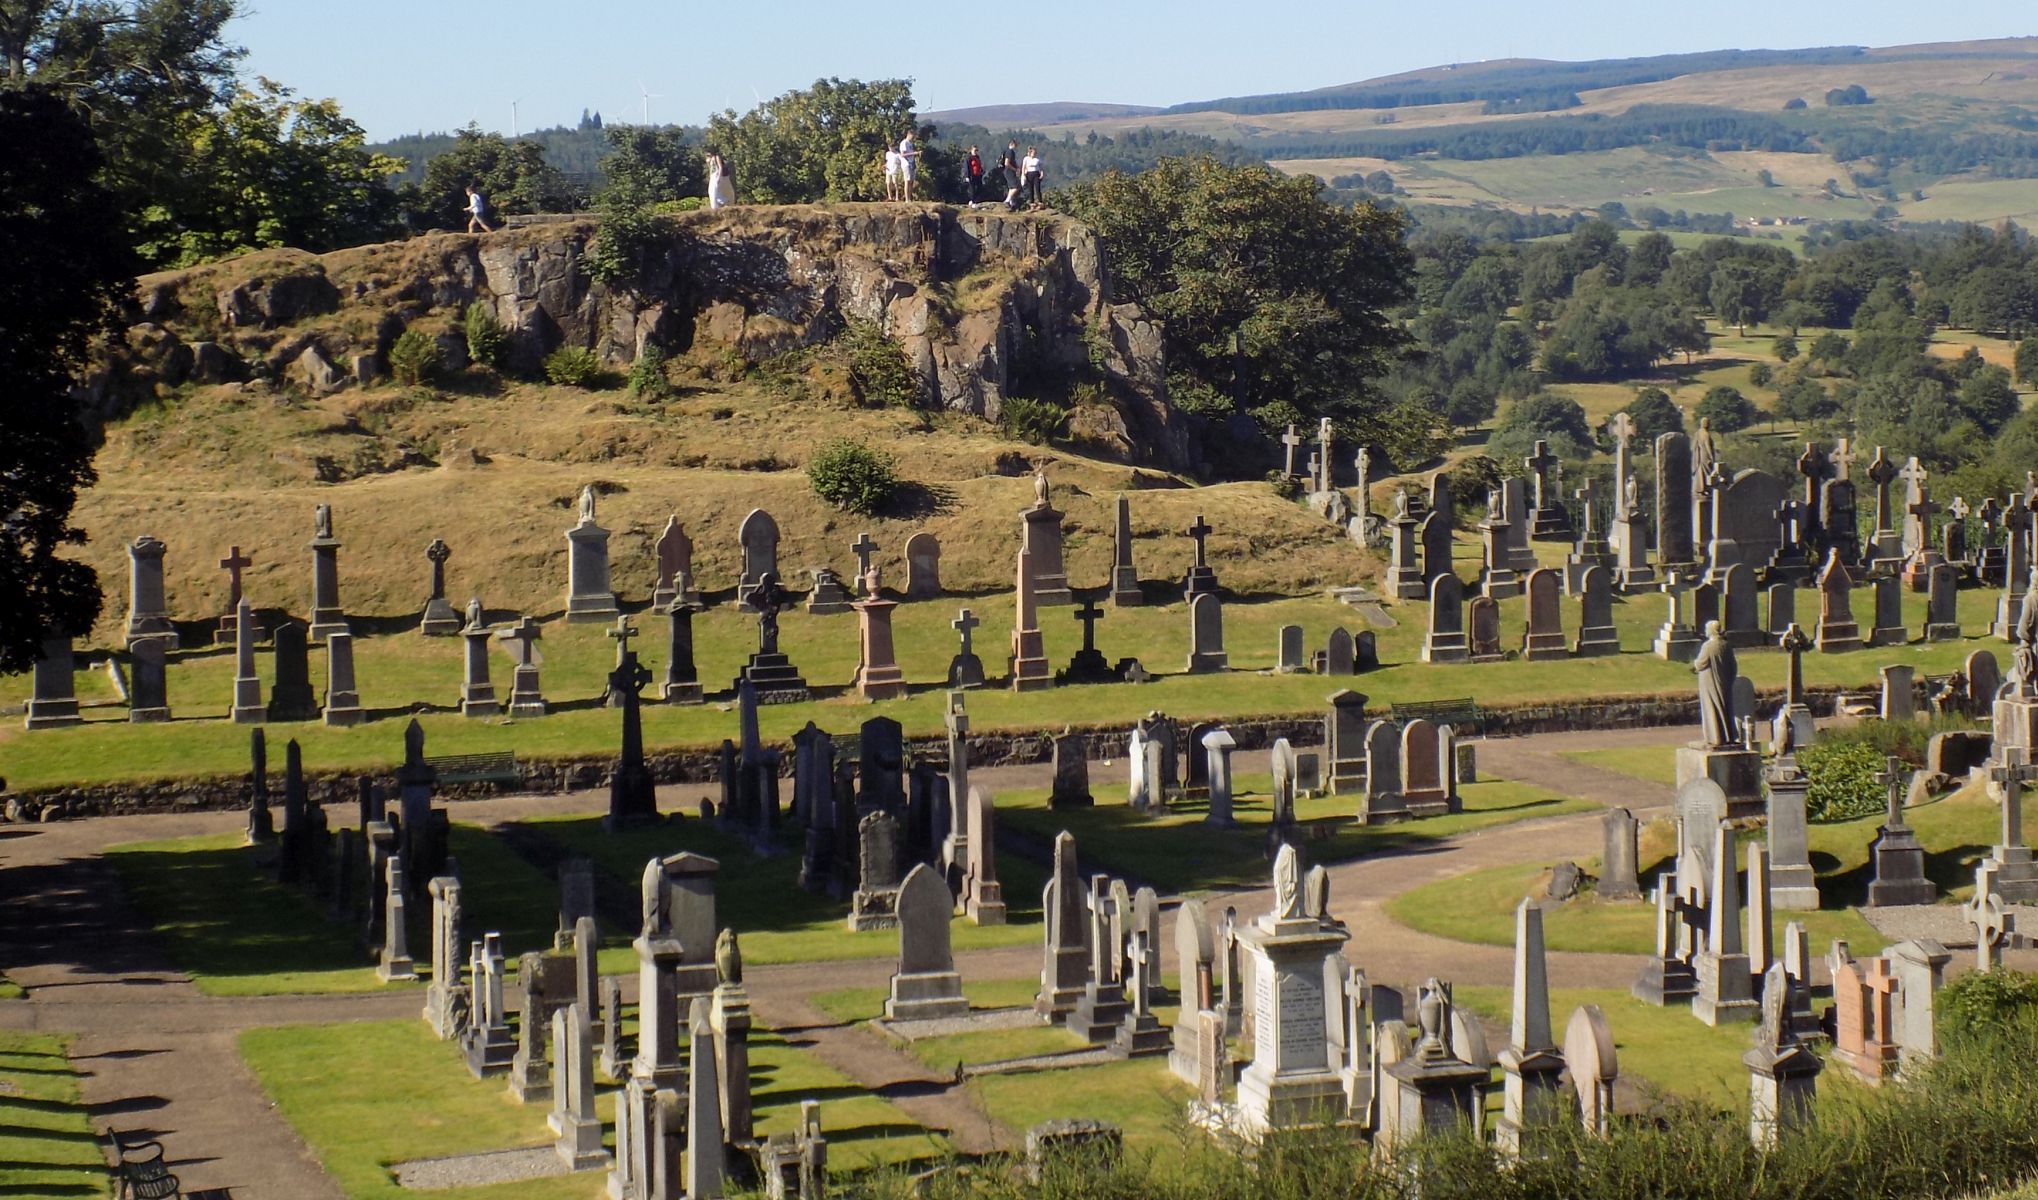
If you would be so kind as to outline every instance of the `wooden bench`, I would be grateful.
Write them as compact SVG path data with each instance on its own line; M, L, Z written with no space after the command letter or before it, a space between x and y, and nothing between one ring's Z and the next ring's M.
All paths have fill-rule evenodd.
M448 786L481 783L515 785L522 783L523 777L512 751L430 757L424 761L435 771L437 783Z
M1399 702L1391 704L1391 718L1402 725L1417 719L1425 719L1437 724L1450 724L1461 733L1468 731L1480 731L1483 727L1480 712L1475 699L1465 698L1425 701Z
M125 1140L117 1130L108 1135L116 1160L113 1168L119 1200L173 1200L182 1196L180 1180L167 1169L162 1144L156 1140L134 1141Z

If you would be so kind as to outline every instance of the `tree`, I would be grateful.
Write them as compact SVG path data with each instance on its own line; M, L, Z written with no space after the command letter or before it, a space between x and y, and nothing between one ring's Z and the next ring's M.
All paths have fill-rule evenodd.
M1515 401L1503 415L1488 445L1488 453L1502 462L1518 462L1533 453L1535 440L1546 440L1553 452L1568 461L1581 461L1591 453L1594 442L1583 408L1574 399L1544 390Z
M2038 384L2038 337L2027 337L2017 345L2013 360L2017 381L2029 384Z
M1413 431L1392 428L1375 381L1404 353L1410 339L1386 312L1409 297L1411 264L1400 214L1367 206L1339 207L1328 202L1314 176L1287 176L1263 166L1232 167L1204 158L1167 160L1136 176L1113 172L1065 192L1067 208L1095 229L1112 268L1114 297L1139 303L1163 319L1170 368L1224 395L1238 395L1247 414L1279 404L1305 418L1332 417L1352 439L1383 445L1412 433L1424 443L1444 424L1442 414L1429 410L1434 427ZM1418 451L1414 445L1389 455L1403 462Z
M1956 401L1961 413L1974 422L1984 434L1993 436L2020 410L2020 403L2011 381L2010 373L2000 366L1984 365L1966 378L1958 387Z
M2027 270L2006 266L1984 266L1969 273L1954 290L1948 310L1950 324L1982 332L2006 331L2019 324L2038 319L2038 293L2029 280Z
M1694 408L1694 415L1701 420L1709 421L1711 429L1717 433L1732 433L1748 428L1760 415L1754 404L1745 399L1738 390L1726 385L1719 385L1710 389Z
M701 151L690 145L681 129L638 126L614 126L603 129L603 137L611 152L600 162L605 185L600 199L617 196L632 204L647 205L705 195L705 170Z
M1789 420L1802 422L1815 420L1830 415L1836 407L1826 390L1818 381L1799 374L1782 385L1777 391L1776 413Z
M408 197L406 219L416 227L427 229L455 229L464 227L465 186L476 185L496 212L506 214L571 211L581 206L585 198L558 170L547 163L541 145L528 139L512 142L472 124L458 132L453 148L428 162L423 184Z
M934 127L916 122L910 82L902 79L863 81L825 78L805 90L790 91L765 102L740 117L731 109L710 119L706 142L720 150L745 196L764 203L804 203L878 199L883 195L882 159L887 145L896 145L907 131L913 132L923 154L917 173L916 195L937 199L937 188L952 184L953 171L944 170L940 151L931 145Z
M1636 285L1651 286L1659 282L1674 257L1675 247L1670 238L1663 233L1652 231L1637 240L1628 258L1627 275L1629 282Z
M1749 367L1749 376L1752 387L1767 388L1771 385L1775 376L1774 369L1765 363L1758 362Z
M1663 433L1684 431L1685 423L1682 411L1665 390L1655 387L1640 388L1626 408L1638 439L1643 445L1650 445Z
M70 522L77 493L94 482L92 446L71 396L72 374L83 364L89 334L105 326L128 290L137 265L123 235L119 198L99 182L100 151L88 120L46 88L31 86L0 90L0 259L9 265L0 292L0 428L0 568L0 673L23 671L36 659L43 638L85 632L96 617L103 597L92 569L58 553L85 538Z
M1788 334L1776 336L1772 344L1772 351L1779 362L1787 364L1797 357L1799 350L1797 339L1793 336Z
M300 100L292 90L259 78L254 87L239 89L222 110L187 121L189 179L185 212L154 203L143 210L140 251L151 262L180 265L248 250L285 245L317 252L384 238L395 232L396 198L386 180L404 167L400 160L367 152L362 127L343 115L335 100Z

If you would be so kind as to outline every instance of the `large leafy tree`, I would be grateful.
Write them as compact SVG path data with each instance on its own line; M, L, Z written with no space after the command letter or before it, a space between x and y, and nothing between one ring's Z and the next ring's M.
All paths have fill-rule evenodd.
M721 153L733 174L740 199L764 203L799 203L871 200L883 197L882 153L911 130L923 154L917 170L916 198L939 198L936 188L952 183L953 175L940 148L932 145L934 127L916 121L910 80L863 81L826 78L803 90L793 90L767 101L739 117L732 109L710 118L705 145Z
M0 276L0 396L0 672L19 671L31 663L44 636L88 629L101 605L100 589L90 567L58 556L63 547L84 540L70 522L77 493L94 482L90 444L71 397L71 374L84 356L89 335L104 324L136 266L117 220L119 201L99 181L99 154L91 126L57 94L34 86L0 90L0 258L8 267Z
M405 219L417 228L458 229L466 225L464 188L473 183L483 192L494 214L512 214L573 211L587 199L581 189L546 161L543 146L531 140L510 141L471 124L457 134L453 148L429 161L421 188L404 188Z
M1387 311L1410 298L1412 265L1401 215L1367 205L1345 208L1327 202L1313 176L1287 176L1262 166L1230 167L1207 158L1166 160L1137 176L1112 172L1066 192L1064 206L1095 228L1106 252L1115 299L1136 301L1164 320L1172 388L1225 395L1268 431L1289 420L1331 417L1347 436L1385 447L1394 444L1420 415L1407 406L1388 406L1373 384L1411 343ZM1431 413L1435 426L1414 432L1425 442L1444 419Z

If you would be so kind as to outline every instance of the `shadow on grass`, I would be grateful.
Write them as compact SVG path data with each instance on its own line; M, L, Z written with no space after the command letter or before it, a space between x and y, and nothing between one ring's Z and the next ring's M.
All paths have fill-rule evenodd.
M106 857L117 869L136 907L154 926L175 964L192 975L227 977L344 970L369 965L365 955L356 947L352 929L328 919L322 905L293 888L279 884L257 860L258 847L212 846L187 848L152 847L108 850Z

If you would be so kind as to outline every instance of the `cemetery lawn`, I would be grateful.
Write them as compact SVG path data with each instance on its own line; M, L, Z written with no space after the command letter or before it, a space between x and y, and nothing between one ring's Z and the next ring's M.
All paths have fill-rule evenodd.
M111 1193L105 1163L74 1073L66 1061L64 1040L46 1035L0 1029L0 1107L0 1196L105 1197Z
M170 960L208 995L331 994L415 985L380 983L357 944L358 924L329 918L324 902L295 887L279 884L266 862L276 847L247 847L236 833L112 847L107 852L136 908L151 922ZM450 852L459 862L468 927L503 932L507 953L549 948L557 921L557 884L479 827L455 823L450 830ZM429 903L411 902L408 943L423 975L429 955Z
M840 1024L851 1024L880 1017L889 994L887 987L846 989L812 994L806 998L807 1002ZM1023 979L966 981L963 990L973 1009L990 1009L1031 1006L1038 989L1038 978L1028 977Z
M998 799L1000 821L1046 842L1064 829L1076 835L1079 866L1086 872L1120 872L1154 887L1164 896L1263 886L1267 877L1266 849L1271 817L1270 776L1238 776L1234 796L1235 830L1218 830L1203 825L1208 803L1201 799L1178 801L1162 816L1142 816L1101 786L1094 808L1049 809L1046 788L1001 793ZM1512 781L1484 781L1459 788L1465 811L1441 817L1366 827L1354 821L1359 796L1321 796L1296 802L1298 821L1326 823L1335 834L1307 842L1310 861L1329 863L1514 822L1596 810L1592 801L1565 798Z
M1595 1003L1605 1012L1616 1043L1620 1080L1651 1090L1732 1110L1746 1108L1748 1074L1740 1056L1750 1047L1751 1024L1742 1023L1710 1028L1681 1007L1658 1007L1638 1001L1626 992L1609 989L1552 989L1550 995L1552 1034L1560 1045L1573 1009ZM1452 989L1454 999L1477 1013L1489 1026L1489 1044L1497 1050L1505 1045L1512 1000L1511 988L1459 986ZM1490 1028L1498 1025L1497 1039Z
M1549 864L1531 863L1481 869L1419 886L1392 899L1385 908L1390 918L1419 931L1446 938L1495 945L1513 945L1515 907L1523 897L1540 892ZM1817 912L1772 911L1778 938L1787 921L1803 920L1816 954L1836 938L1846 940L1856 955L1879 953L1887 943L1852 906L1864 903L1870 878L1869 845L1883 818L1873 816L1842 823L1812 824L1808 831L1810 858L1818 879L1824 907ZM1996 839L1999 809L1977 784L1906 811L1905 818L1926 848L1926 871L1948 902L1971 896L1974 866ZM1648 955L1654 950L1653 908L1647 901L1603 902L1592 893L1545 911L1545 938L1549 950ZM1645 892L1654 872L1669 865L1673 849L1665 837L1647 836L1640 862ZM1763 836L1759 830L1742 832L1742 841ZM1579 859L1588 871L1596 869L1597 859Z
M674 819L665 825L612 834L603 829L599 817L533 818L522 827L553 839L574 854L586 857L611 878L598 884L597 891L620 889L635 897L647 860L689 851L716 859L720 866L716 881L716 925L737 930L746 964L772 964L887 957L898 953L899 935L895 929L850 933L845 926L850 904L806 891L797 884L802 854L784 830L777 855L757 858L745 840L727 834L695 816ZM1039 937L1040 899L1047 877L1036 865L1006 853L998 858L997 867L1008 907L1008 925L982 928L961 917L950 926L955 951L1036 943ZM634 971L637 960L627 947L603 951L600 968L607 974Z
M1366 694L1375 712L1397 701L1475 697L1486 707L1691 694L1690 670L1645 652L1668 602L1655 594L1615 598L1615 623L1628 654L1612 658L1442 666L1417 662L1428 605L1390 601L1394 627L1376 631L1383 667L1351 679L1269 674L1282 624L1301 624L1307 648L1321 648L1332 627L1365 628L1355 611L1322 595L1227 602L1224 615L1232 672L1210 675L1161 674L1148 685L1091 685L1016 694L995 686L970 695L972 726L982 734L1077 728L1122 729L1155 708L1185 721L1319 714L1328 694L1347 684ZM599 626L546 623L544 687L556 710L542 719L467 719L451 710L460 682L459 640L400 633L356 638L356 665L364 701L376 719L349 729L308 722L274 724L268 737L299 740L312 773L393 768L402 758L402 724L421 703L429 755L513 751L524 760L612 757L618 736L618 714L594 705L615 650ZM169 701L182 720L131 726L98 665L82 666L74 679L87 721L79 727L29 733L16 725L0 726L0 747L16 790L163 779L236 778L246 774L248 731L218 718L231 694L232 653L206 646L170 656ZM947 622L966 604L982 619L978 653L999 673L998 633L1011 623L1011 596L999 593L901 605L895 619L899 660L917 689L903 699L870 705L842 692L858 653L854 616L784 615L782 645L822 697L802 704L764 706L759 725L767 742L784 742L809 720L844 734L874 714L897 718L908 737L939 737L945 710L943 680L955 640ZM1814 686L1871 687L1882 665L1909 662L1921 674L1949 674L1973 648L2004 649L1999 641L1974 638L1804 657L1805 682ZM1187 641L1186 609L1178 603L1110 610L1097 635L1107 657L1139 657L1152 672L1179 672ZM709 750L736 732L733 704L644 707L645 741L650 751ZM696 619L699 674L711 689L724 687L755 643L754 623L724 605ZM1080 628L1067 609L1048 608L1040 613L1049 662L1064 666L1080 644ZM1782 689L1785 656L1768 651L1743 653L1740 668L1766 692ZM1997 592L1972 588L1959 594L1960 619L1970 634L1986 628ZM641 660L661 678L665 651L655 615L638 613ZM1505 642L1516 647L1525 621L1525 598L1500 602ZM27 694L27 676L0 677L0 705L18 705ZM1924 596L1904 592L1906 627L1921 628ZM1579 622L1579 602L1566 596L1559 603L1567 636ZM1460 538L1461 577L1476 566L1477 546ZM322 694L325 671L322 649L313 648L310 677ZM1856 613L1873 613L1872 588L1859 588L1854 597ZM257 668L266 682L274 670L265 660Z
M1563 752L1561 758L1595 767L1640 780L1672 787L1676 786L1675 754L1661 746L1646 746Z
M1122 1127L1127 1150L1163 1154L1180 1149L1185 1141L1202 1137L1188 1125L1186 1106L1195 1091L1170 1072L1163 1055L1092 1066L977 1077L968 1083L981 1108L1009 1129L1020 1133L1038 1123L1063 1118L1103 1120Z

